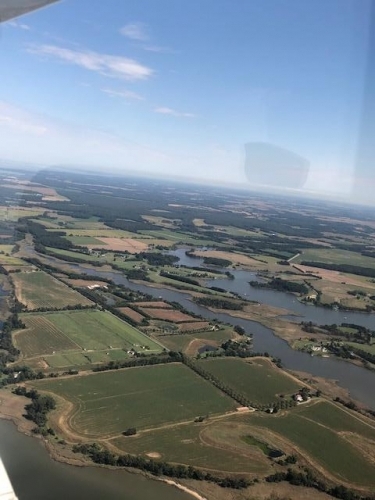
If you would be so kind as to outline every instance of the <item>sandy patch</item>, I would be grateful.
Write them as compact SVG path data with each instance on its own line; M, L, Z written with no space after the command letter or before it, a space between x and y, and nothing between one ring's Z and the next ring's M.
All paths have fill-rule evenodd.
M163 481L170 485L174 486L179 489L189 494L195 498L199 500L209 500L205 497L204 497L196 492L183 485L176 482L172 480L167 480L167 479Z
M199 349L203 347L208 345L214 347L218 347L219 343L215 341L211 340L208 340L196 338L190 342L185 351L187 355L192 356L196 355L198 353Z
M73 286L82 287L91 287L96 285L102 287L107 287L108 283L100 281L95 281L80 279L64 279L63 281Z
M126 238L122 239L120 238L102 237L97 239L104 244L102 245L98 244L86 245L92 248L101 248L114 251L127 251L130 253L138 253L147 250L148 244L142 241L139 241L132 238Z
M161 458L161 454L157 452L150 452L146 453L146 456L150 458L157 459Z

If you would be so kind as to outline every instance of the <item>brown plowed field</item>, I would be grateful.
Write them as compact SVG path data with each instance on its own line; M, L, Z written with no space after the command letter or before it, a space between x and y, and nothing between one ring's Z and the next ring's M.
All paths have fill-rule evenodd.
M100 238L96 238L104 244L102 246L97 244L87 246L98 248L102 248L107 250L118 251L127 251L130 253L138 253L147 250L149 244L147 243L130 238L125 238L123 239L119 238L104 237Z
M138 307L147 308L157 308L172 309L172 306L167 303L163 301L151 301L147 302L135 302L134 305Z
M195 321L193 317L177 310L169 309L146 308L144 309L140 308L143 312L152 318L157 319L169 321L176 323L183 322L190 322Z
M117 308L117 310L124 314L128 317L134 321L138 323L143 322L141 321L145 318L141 314L134 310L129 307L119 307L121 308Z

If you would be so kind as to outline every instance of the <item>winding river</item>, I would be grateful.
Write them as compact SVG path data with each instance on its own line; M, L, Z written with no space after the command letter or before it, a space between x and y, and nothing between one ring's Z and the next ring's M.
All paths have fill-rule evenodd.
M104 498L127 500L188 500L191 496L161 482L153 481L139 474L132 474L124 471L90 467L74 467L51 460L41 441L18 433L11 422L0 420L0 453L16 492L21 500L35 499L48 500L53 496L56 500L78 500L85 498L100 500ZM267 352L281 358L285 367L289 369L308 372L314 375L337 380L339 385L348 389L354 398L375 409L375 373L338 359L314 357L302 352L292 350L286 342L275 335L273 331L256 322L232 317L223 313L214 313L192 302L189 294L164 288L156 288L129 282L120 272L106 272L96 268L75 264L69 264L71 271L107 278L120 285L149 294L156 298L179 302L185 308L210 320L215 319L234 325L238 324L254 335L254 351ZM375 316L369 314L335 311L305 305L298 302L293 295L269 290L262 290L251 288L248 282L255 278L255 274L248 271L237 270L231 271L234 276L233 281L225 278L209 281L207 286L218 286L237 293L246 299L254 300L285 309L305 320L320 323L333 323L350 322L373 328L375 327ZM192 267L203 266L203 259L192 259L185 255L185 248L172 252L180 258L180 264ZM52 257L45 257L50 263L58 267L63 262Z
M273 331L257 322L233 317L224 313L215 313L193 302L188 293L133 283L127 280L125 276L118 272L108 272L102 271L98 268L92 268L77 264L68 264L72 271L111 279L114 283L163 299L180 303L184 308L209 320L216 319L226 323L234 325L239 324L248 332L254 335L253 343L255 352L267 352L274 356L281 358L284 366L288 369L307 372L313 375L336 380L340 386L349 390L351 396L370 408L375 409L375 372L336 358L324 358L293 350L286 341L276 336ZM266 290L252 289L248 283L256 275L247 271L234 271L235 280L223 279L212 280L211 284L232 290L251 300L263 300L264 303L281 307L301 316L298 320L310 320L320 323L334 323L351 322L375 328L375 315L362 313L335 311L301 304L291 295L281 292ZM203 260L190 258L185 255L185 249L179 249L173 253L181 258L180 264L197 267L202 264ZM48 256L46 259L54 266L61 266L61 260Z

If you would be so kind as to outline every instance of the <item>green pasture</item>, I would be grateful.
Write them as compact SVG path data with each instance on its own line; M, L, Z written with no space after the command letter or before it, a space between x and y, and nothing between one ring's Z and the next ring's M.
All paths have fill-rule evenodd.
M213 358L196 361L201 367L215 376L230 387L244 395L252 402L260 404L267 404L276 401L279 394L289 395L297 391L301 388L301 384L296 381L275 367L267 359L255 358L247 361L237 358Z
M375 468L370 459L366 458L364 454L342 436L330 428L306 418L302 414L292 411L285 415L266 416L266 415L254 414L248 417L249 422L253 425L266 428L286 438L302 453L317 463L339 480L352 483L360 486L375 487Z
M159 365L104 372L86 376L81 376L57 380L42 380L32 384L40 391L45 390L56 394L74 403L74 409L69 420L70 426L77 432L87 437L113 436L131 427L142 429L193 419L200 415L223 413L235 409L235 403L221 392L184 365L177 364Z

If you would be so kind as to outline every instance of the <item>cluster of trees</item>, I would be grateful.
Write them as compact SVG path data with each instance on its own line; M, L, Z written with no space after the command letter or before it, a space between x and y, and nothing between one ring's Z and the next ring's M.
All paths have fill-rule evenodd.
M193 300L199 305L220 309L237 310L242 310L245 304L244 302L238 303L240 302L235 302L223 298L215 297L195 297Z
M18 366L14 365L9 367L4 367L1 372L8 377L1 380L2 385L14 384L22 382L26 380L32 380L41 379L45 378L45 374L42 371L36 372L27 366Z
M11 356L16 357L19 355L19 350L15 348L12 342L12 337L11 332L15 329L24 329L25 325L19 318L17 312L13 312L11 315L3 324L2 330L0 334L0 348L8 352Z
M150 279L148 276L147 271L146 271L142 269L134 269L124 270L120 268L117 268L117 266L111 266L115 269L122 270L126 276L128 280L135 280L150 281Z
M257 281L250 281L249 283L252 287L259 288L265 288L280 291L286 292L303 294L304 295L308 293L309 290L308 285L292 281L284 280L280 278L273 278L266 283L261 282Z
M225 356L231 356L245 358L250 356L253 354L252 347L252 342L251 338L247 337L247 338L240 341L234 341L230 339L225 342L221 344L221 349L222 347Z
M348 340L356 342L361 343L371 344L373 338L375 338L375 331L362 326L351 323L342 323L340 328L337 324L326 325L322 325L319 327L333 335L344 337ZM350 329L356 331L349 331L341 329L343 328Z
M193 360L184 354L181 354L182 362L191 369L203 378L211 383L216 387L243 406L253 406L253 404L249 401L247 397L235 390L207 371L200 365L193 362Z
M22 227L24 231L30 233L34 238L35 247L37 251L44 251L46 247L50 247L62 249L67 250L74 248L74 245L70 241L65 238L65 232L59 231L49 231L42 225L29 219L27 219L24 226L20 226L19 231Z
M13 393L31 399L31 403L26 405L25 408L26 411L25 418L32 421L36 424L38 428L44 428L47 422L47 413L56 408L56 404L55 399L48 395L42 395L32 388L29 392L24 386L18 386L14 389Z
M231 265L232 263L230 260L221 258L213 257L204 257L203 260L204 264L207 265L211 265L221 267L227 267Z
M150 266L158 266L173 265L180 259L176 256L159 253L146 252L142 252L135 256L136 259L141 260L146 260Z
M186 276L183 276L165 271L160 271L160 276L168 278L174 280L192 285L198 286L200 285L199 281L196 280Z
M266 479L267 482L274 482L276 483L286 481L293 485L313 488L332 496L333 497L342 500L373 500L373 496L363 496L356 493L342 485L332 487L327 485L315 476L311 471L307 469L303 472L296 471L289 468L287 472L279 472L269 476Z
M118 456L102 448L97 443L89 444L73 445L73 452L77 453L81 453L90 457L92 461L96 463L120 467L129 467L139 469L156 476L164 476L182 479L192 479L200 481L206 481L214 483L224 488L243 489L248 487L251 483L249 480L241 477L234 476L218 477L209 472L206 472L192 466L178 465L173 464L162 461L126 454Z

